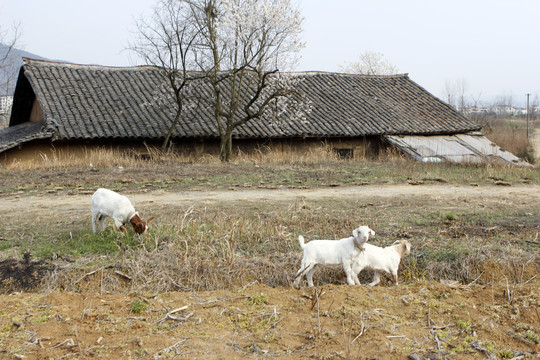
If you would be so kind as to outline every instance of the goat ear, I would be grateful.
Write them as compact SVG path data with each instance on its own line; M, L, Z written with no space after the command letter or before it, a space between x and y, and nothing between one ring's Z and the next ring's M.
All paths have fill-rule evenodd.
M146 221L146 223L148 223L154 219L154 217L153 216L149 217Z
M358 229L354 229L352 232L352 234L354 238L358 238Z
M375 234L374 230L370 229L370 234L373 236L375 236Z

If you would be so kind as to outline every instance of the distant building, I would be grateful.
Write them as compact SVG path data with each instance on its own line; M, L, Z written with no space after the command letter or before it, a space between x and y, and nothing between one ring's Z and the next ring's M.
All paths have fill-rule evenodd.
M11 96L0 96L0 128L2 128L8 126L11 112L11 109L13 101L13 97Z
M11 111L11 107L13 103L13 96L0 96L0 114L4 114L12 112Z
M461 108L459 109L463 114L468 115L472 115L485 114L489 113L489 108L485 107L471 106L473 107Z

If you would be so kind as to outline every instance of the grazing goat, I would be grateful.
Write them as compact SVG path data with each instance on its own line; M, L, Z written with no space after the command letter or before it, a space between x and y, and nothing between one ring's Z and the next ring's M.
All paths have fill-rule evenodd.
M152 217L144 221L135 210L129 199L126 197L108 189L100 188L92 195L92 224L93 232L96 233L96 222L99 221L100 225L100 231L104 231L106 217L110 217L114 222L115 226L123 232L127 232L127 231L124 225L130 223L133 227L136 233L141 234L148 229L147 223L153 219Z
M392 245L384 248L369 244L364 244L364 250L360 252L356 260L353 265L353 271L355 275L355 280L358 280L358 275L363 269L375 271L373 281L367 285L369 286L374 286L380 283L380 277L383 272L390 273L393 281L395 285L398 285L398 278L397 274L401 258L410 254L411 248L411 243L407 240L398 240ZM360 285L359 281L355 284Z
M368 240L370 235L375 235L375 232L367 226L362 226L352 231L354 236L337 240L314 240L304 245L304 239L301 234L298 238L299 243L303 251L303 257L300 268L297 273L292 286L297 286L303 275L305 275L309 286L313 287L313 276L316 265L329 265L342 264L344 270L347 276L347 284L352 285L359 282L356 274L353 270L353 265Z

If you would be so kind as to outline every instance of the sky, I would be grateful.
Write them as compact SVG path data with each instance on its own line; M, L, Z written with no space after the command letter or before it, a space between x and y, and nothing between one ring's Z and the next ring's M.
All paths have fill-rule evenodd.
M360 55L366 51L383 53L385 60L397 67L400 73L407 73L411 79L439 98L447 100L448 90L464 84L467 101L490 104L503 98L510 99L515 106L525 106L526 94L530 94L531 104L540 97L540 0L291 0L298 5L304 17L303 39L306 45L300 53L301 59L295 71L320 71L339 72L344 64L357 61ZM101 0L85 1L63 0L0 0L0 27L4 32L19 23L20 37L16 47L53 60L61 60L83 64L95 64L111 66L127 66L136 65L133 55L126 49L134 35L134 20L150 13L155 0Z

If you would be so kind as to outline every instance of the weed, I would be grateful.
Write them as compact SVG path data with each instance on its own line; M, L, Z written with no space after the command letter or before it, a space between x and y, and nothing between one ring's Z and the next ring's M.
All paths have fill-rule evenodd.
M48 321L50 317L48 308L45 313L45 314L34 317L33 317L30 319L31 323L35 324L40 323L44 323Z
M499 357L502 359L511 359L515 357L514 351L507 349L500 349L498 352Z
M264 305L268 304L268 298L266 294L260 293L261 294L257 294L249 296L247 302L251 305Z
M471 343L476 340L476 337L471 335L467 335L464 340L457 345L456 346L456 347L452 349L452 353L473 353L474 351L470 346Z
M461 330L465 332L469 332L471 329L471 321L469 320L465 321L461 320L459 320L456 322L456 326L461 329Z
M136 299L132 301L131 308L131 312L136 314L141 313L147 310L147 309L149 305L145 300L142 300Z
M526 330L526 331L519 334L522 337L528 340L537 344L540 344L540 334L539 334L532 330Z
M453 212L446 212L443 217L444 220L447 221L452 221L456 220L457 217L456 216Z

